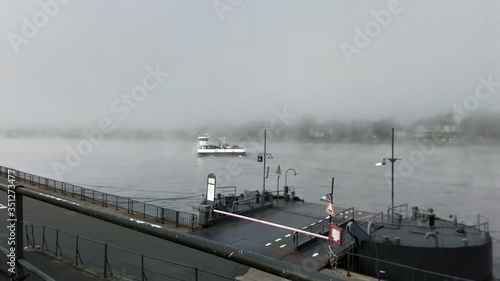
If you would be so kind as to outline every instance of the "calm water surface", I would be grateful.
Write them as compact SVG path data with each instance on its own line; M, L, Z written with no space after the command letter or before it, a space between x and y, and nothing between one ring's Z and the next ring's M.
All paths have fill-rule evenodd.
M106 140L81 159L71 172L62 173L62 180L105 192L135 198L155 204L193 212L192 206L198 205L205 190L207 175L212 172L216 174L219 185L237 186L239 194L246 190L261 190L263 186L263 164L256 161L255 151L244 157L198 157L195 152L195 142L182 142ZM414 143L396 145L395 156L404 159L395 163L395 205L407 203L411 206L434 209L438 217L447 218L451 215L458 215L458 220L471 224L476 223L478 213L489 219L491 235L494 239L494 267L496 277L500 276L500 172L500 146L419 146ZM391 199L390 176L390 165L375 167L375 163L390 155L390 145L268 143L268 152L274 156L267 163L270 169L265 189L276 190L278 182L275 171L279 164L284 173L288 168L296 169L298 176L289 171L287 178L288 185L294 186L298 195L310 202L319 202L320 197L330 192L331 178L335 176L335 205L356 208L369 211L386 211ZM51 165L56 162L66 165L67 148L78 145L79 139L0 139L0 165L51 178L58 178ZM284 186L285 174L278 179L280 187Z

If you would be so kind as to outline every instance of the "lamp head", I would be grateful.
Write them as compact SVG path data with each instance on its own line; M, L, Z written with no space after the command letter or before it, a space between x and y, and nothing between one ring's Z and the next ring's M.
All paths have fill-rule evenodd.
M384 158L383 161L375 164L375 166L379 166L386 165L386 162Z

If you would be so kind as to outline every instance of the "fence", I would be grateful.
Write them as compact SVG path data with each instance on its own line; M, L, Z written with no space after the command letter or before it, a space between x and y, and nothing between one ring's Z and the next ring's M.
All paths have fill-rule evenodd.
M28 247L39 247L42 252L49 253L56 256L64 258L77 266L82 266L96 273L100 277L120 276L129 280L215 280L234 280L234 277L229 277L216 273L195 267L159 258L128 250L57 229L45 226L28 225L26 228L26 243Z
M190 227L194 230L198 225L198 219L196 214L193 214L153 205L128 198L105 193L75 185L35 175L1 166L0 167L0 174L8 175L8 170L16 171L16 180L23 182L49 190L84 201L89 201L93 204L100 204L104 207L113 207L117 210L121 209L125 210L130 214L142 214L143 218L147 216L155 218L156 221L163 223L167 221L175 223L177 227L182 226L186 226Z
M378 278L378 280L398 280L419 281L417 280L434 281L452 280L457 281L473 281L471 280L447 275L424 270L391 262L348 252L346 257L348 276L350 271Z

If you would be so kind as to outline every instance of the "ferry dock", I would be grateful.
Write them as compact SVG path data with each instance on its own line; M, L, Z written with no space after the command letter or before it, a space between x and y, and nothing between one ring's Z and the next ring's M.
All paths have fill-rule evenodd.
M207 199L198 209L200 214L185 214L162 208L135 201L93 191L22 172L16 171L18 190L17 195L24 197L22 226L19 230L24 240L25 252L34 251L65 259L69 270L84 269L95 279L114 280L136 279L141 280L282 280L282 278L294 280L372 280L372 277L352 273L351 269L376 263L379 270L374 277L380 279L403 280L407 277L430 280L454 277L453 280L469 280L402 265L390 260L399 255L387 255L385 260L359 256L353 249L370 251L370 245L378 245L374 249L386 247L389 252L404 251L409 241L415 240L394 231L402 227L401 221L415 223L415 230L410 230L407 235L415 235L424 243L436 243L444 235L455 237L465 230L468 239L461 237L445 241L460 241L458 252L470 251L484 263L482 270L491 274L491 260L482 253L489 250L491 259L491 246L486 223L468 227L451 222L450 231L460 232L451 234L431 232L443 222L428 212L426 220L421 219L421 210L413 210L409 217L407 204L406 213L398 209L395 224L382 214L335 206L335 216L328 215L326 205L303 202L290 189L278 196L269 191L259 195L258 191L237 195L236 190L226 195L225 190L235 187L211 187L208 178ZM331 230L330 218L343 237L336 242ZM0 233L1 246L7 248L8 229L3 229ZM26 257L39 264L42 259L33 257L34 253L27 253ZM387 271L381 269L387 269L398 278L384 278ZM1 189L5 191L8 183L3 177ZM7 202L5 193L0 191L1 202ZM7 209L3 207L2 217L7 220ZM432 251L443 251L440 247L428 248ZM0 167L0 172L5 176L6 167ZM231 214L238 215L242 218L234 218ZM50 271L51 266L42 265Z

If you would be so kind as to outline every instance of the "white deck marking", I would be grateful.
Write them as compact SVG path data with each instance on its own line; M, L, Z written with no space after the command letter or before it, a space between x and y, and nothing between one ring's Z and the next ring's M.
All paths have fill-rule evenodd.
M281 238L279 238L274 241L277 242L283 239Z
M285 236L285 237L289 237L293 234L288 234L286 235Z
M318 253L315 253L311 256L314 257L315 257L319 255Z
M272 244L273 243L268 243L264 245L266 246L266 247Z
M286 244L284 244L279 247L282 248L286 246Z

